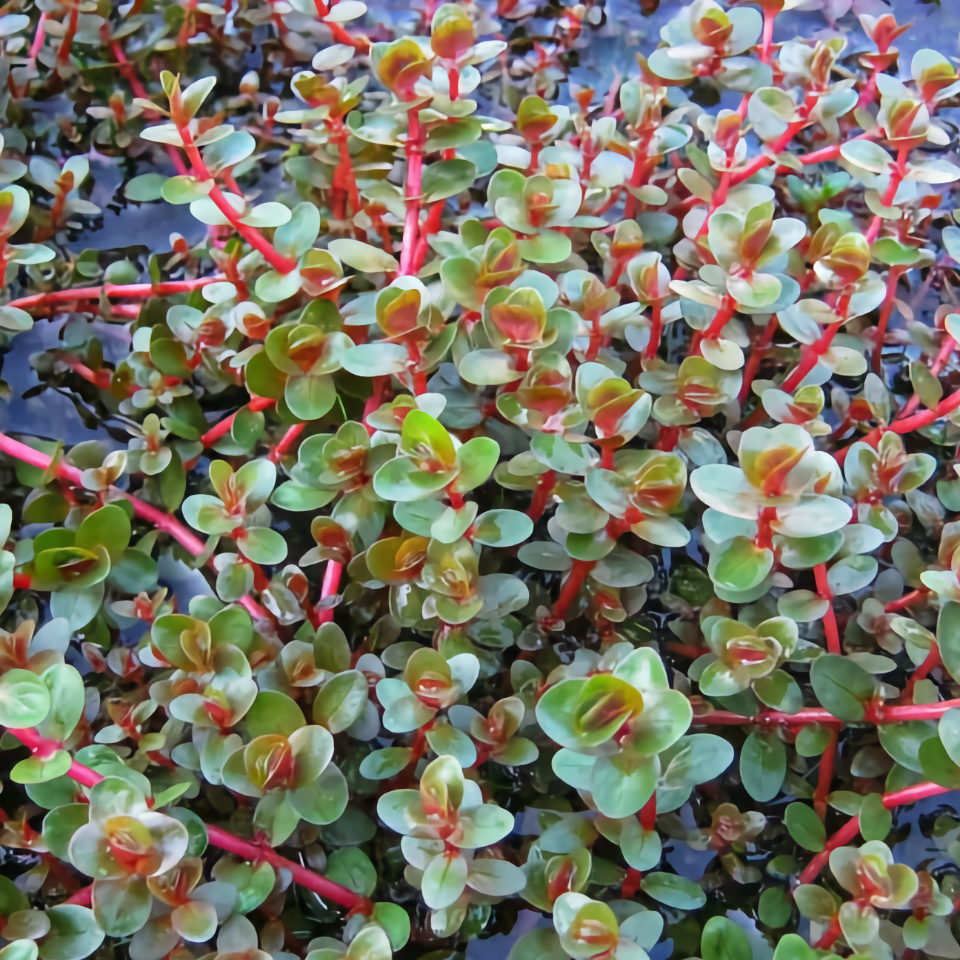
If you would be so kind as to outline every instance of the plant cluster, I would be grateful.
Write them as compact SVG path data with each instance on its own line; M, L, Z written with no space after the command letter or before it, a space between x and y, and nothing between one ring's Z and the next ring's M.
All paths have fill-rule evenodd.
M359 0L12 0L0 14L3 156L0 160L0 329L9 362L25 332L53 334L31 359L39 394L67 396L96 435L79 443L0 433L0 725L4 727L0 960L195 960L373 960L464 957L469 941L511 933L512 960L815 960L959 958L960 814L945 804L922 827L937 856L893 856L913 828L901 808L960 788L960 353L960 215L952 211L955 129L942 111L960 102L956 63L930 49L901 64L895 42L907 28L880 4L814 39L777 40L777 16L810 0L678 6L637 68L600 91L569 80L604 13L601 4L428 2L391 31ZM180 205L184 227L162 252L139 244L81 251L77 238L102 216L93 180L103 166L123 173L108 212L132 219Z

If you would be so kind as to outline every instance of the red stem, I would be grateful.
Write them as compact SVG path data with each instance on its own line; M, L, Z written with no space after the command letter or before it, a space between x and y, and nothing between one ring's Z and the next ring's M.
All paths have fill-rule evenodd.
M65 904L79 905L89 907L92 902L93 885L92 884L82 888L66 900Z
M361 211L361 201L350 154L348 147L348 134L340 118L338 118L331 123L333 133L332 140L337 145L339 152L337 171L342 187L346 189L348 199L354 216Z
M770 64L772 59L772 48L775 16L777 15L775 8L767 7L764 10L764 18L761 47L760 52L760 60L765 64Z
M814 809L821 820L825 820L827 809L827 798L832 783L835 766L835 758L838 744L839 732L836 728L830 731L828 743L822 755L818 776L818 783L813 799Z
M78 24L79 8L76 0L70 6L69 17L67 26L57 57L58 62L62 64L69 60L75 35L77 31Z
M920 602L928 595L929 591L925 586L911 591L899 599L891 602L885 605L884 612L887 613L895 612L905 608L916 602Z
M699 240L707 235L709 230L709 222L712 215L717 209L725 203L729 189L732 184L732 173L730 170L722 172L719 184L711 199L707 213L699 230L696 239ZM730 300L732 305L732 298L729 297L724 300Z
M835 917L828 928L814 946L814 949L819 949L828 950L840 936L842 932L839 922L839 919Z
M714 318L706 329L702 331L698 330L694 332L689 350L690 354L696 354L700 352L700 342L705 339L712 340L718 337L734 313L735 301L731 296L725 295L719 308Z
M297 261L278 252L256 229L241 223L241 214L237 212L222 192L219 186L215 184L208 195L223 215L240 236L252 247L260 252L266 261L278 272L286 274L297 268ZM198 180L206 182L214 179L204 163L187 125L178 125L177 129L191 165L191 172Z
M591 312L588 321L590 325L589 344L585 357L587 361L592 361L597 358L601 344L602 338L600 323L601 312L598 310Z
M215 442L231 430L235 420L243 407L221 420L201 436L200 440L205 448L212 446ZM266 409L274 405L276 401L268 398L254 396L245 407L254 412Z
M343 565L332 560L327 562L322 584L320 600L337 595L337 593L343 569ZM317 617L317 624L332 622L334 614L334 608L320 610Z
M193 290L224 279L223 275L216 275L188 280L162 282L157 284L144 283L140 284L118 285L105 284L99 286L58 290L23 297L10 302L9 306L27 310L45 305L69 303L80 300L88 300L99 301L102 294L110 298L146 299L153 296L159 297L194 291Z
M414 263L418 237L422 168L422 131L419 116L419 106L408 111L408 131L405 146L405 152L407 159L407 169L405 190L406 214L402 244L400 267L400 274L406 276L415 272Z
M30 48L29 55L30 59L35 61L44 45L45 35L45 24L47 17L47 12L41 12L37 24L33 40Z
M880 70L876 67L874 67L860 95L857 105L858 108L865 108L874 101L877 87L877 81Z
M812 859L800 874L798 880L799 884L808 884L813 882L827 863L831 851L852 841L859 831L859 817L855 816L827 840L825 848ZM950 788L927 782L883 795L883 805L889 809L902 805L911 804L925 798L949 792Z
M639 812L638 817L641 826L645 831L650 832L656 829L657 803L656 790Z
M736 725L755 724L777 726L789 726L815 723L840 725L844 724L824 708L803 708L794 714L777 711L765 711L752 717L748 717L721 710L694 716L692 723L704 725ZM951 709L960 708L960 698L937 703L894 706L874 705L868 707L863 722L882 723L903 722L909 720L936 720Z
M945 333L939 350L930 369L934 377L938 377L957 345L951 336ZM908 400L902 410L898 413L897 417L905 417L911 415L920 404L919 394L914 393Z
M429 248L428 238L438 232L442 224L442 218L447 200L440 200L433 203L423 226L423 230L418 243L411 272L416 274L424 264Z
M549 496L555 484L557 474L552 470L548 470L540 475L537 486L534 491L532 500L527 512L528 517L535 522L539 520L545 510Z
M817 590L821 598L829 602L828 608L824 618L824 624L827 641L828 651L834 654L841 654L841 647L839 633L834 611L832 605L833 596L828 583L826 566L818 563L814 568Z
M879 315L875 344L872 356L872 369L875 374L880 375L882 368L882 356L887 327L895 302L897 285L903 268L896 266L890 266L888 273L886 292L886 296Z
M422 356L418 344L412 340L406 342L414 395L419 396L427 392L427 385L425 372L418 369Z
M205 552L206 545L174 517L138 499L132 495L112 487L111 492L129 501L135 514L171 536L193 555L198 556ZM52 458L0 432L0 451L42 470L48 470ZM81 485L81 470L61 461L57 466L57 473L75 485ZM266 611L251 597L245 596L239 601L255 619L267 619ZM214 562L211 556L209 563Z
M573 565L561 589L559 597L552 610L552 615L557 619L565 619L570 605L576 598L586 576L595 565L595 561L573 560Z
M150 99L145 88L137 75L133 66L128 60L121 44L114 40L110 40L110 49L117 61L118 68L131 87L135 96L145 100ZM186 175L188 171L177 149L168 143L165 149L179 175ZM160 116L159 112L153 111L145 111L145 117L150 118Z
M643 355L643 360L651 360L655 358L658 352L662 335L662 321L661 317L662 303L660 300L654 300L651 305L651 324L650 339Z
M778 314L772 314L760 337L751 351L744 368L743 380L739 397L739 401L742 407L750 395L752 383L755 378L766 352L772 344L773 337L778 327Z
M352 891L333 882L307 868L286 859L267 846L244 840L218 827L205 825L209 842L218 848L247 860L255 862L265 861L281 869L289 871L296 882L342 906L353 909L362 899ZM9 731L36 755L42 758L52 755L61 745L40 736L35 729L10 729ZM73 760L67 775L82 786L92 787L105 778L98 772Z
M275 464L280 461L305 428L306 424L302 422L290 426L283 437L269 453L268 459Z
M909 148L902 148L898 150L896 168L891 174L887 189L881 198L881 202L884 207L889 207L893 205L897 191L905 177L907 157L909 153ZM884 218L877 214L873 219L865 235L868 243L872 244L878 237Z
M901 698L907 703L911 701L916 683L926 678L931 671L941 666L942 662L938 645L934 642L924 660L914 671L910 677L906 685Z
M634 155L634 164L629 185L633 189L639 188L642 184L644 175L648 162L647 152L653 129L641 131ZM624 210L624 219L630 220L634 217L638 200L628 189Z
M901 434L910 433L932 423L960 407L960 389L943 399L934 409L924 411L894 422L885 428L876 427L863 437L861 442L866 442L875 446L885 430ZM851 444L838 451L834 455L838 463L843 463Z
M845 310L838 320L828 326L819 340L812 345L804 345L800 361L797 366L786 379L781 389L785 392L792 393L816 364L820 356L828 351L834 337L846 322Z
M367 422L367 417L372 413L379 409L382 402L382 396L385 385L389 378L384 376L378 376L373 378L373 391L370 397L365 402L362 418L363 424L369 435L373 435L375 428L371 427Z

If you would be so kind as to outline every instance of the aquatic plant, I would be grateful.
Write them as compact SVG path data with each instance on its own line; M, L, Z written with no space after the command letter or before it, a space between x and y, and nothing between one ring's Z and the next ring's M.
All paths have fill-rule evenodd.
M2 960L78 960L120 951L132 960L462 958L470 941L510 933L511 960L786 960L958 958L960 818L948 799L923 826L924 854L905 808L960 788L960 482L957 473L960 216L953 206L955 128L944 111L960 99L955 63L929 49L900 64L894 15L861 15L859 32L778 41L777 16L799 6L843 18L850 3L696 1L671 11L657 45L602 91L570 82L577 59L605 14L601 4L427 3L389 27L359 0L135 0L125 5L48 0L4 7L0 244L3 347L11 364L33 330L33 397L67 399L95 435L69 444L56 422L45 437L0 432L0 724L4 729ZM170 240L82 249L81 236L117 214L156 233L162 214L180 226Z

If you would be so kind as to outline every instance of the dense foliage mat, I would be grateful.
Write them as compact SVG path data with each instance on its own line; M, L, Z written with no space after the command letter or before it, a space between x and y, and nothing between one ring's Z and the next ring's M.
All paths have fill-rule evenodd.
M568 76L605 14L599 6L433 4L392 31L358 0L134 0L130 3L15 0L3 7L4 153L0 165L1 324L9 364L27 358L18 336L32 330L36 396L67 398L98 438L77 443L0 433L0 722L3 733L1 960L166 959L376 960L462 957L469 940L511 933L512 960L770 960L960 958L952 927L960 895L960 819L946 801L911 819L909 806L960 787L960 781L960 482L953 463L960 434L958 227L951 223L958 70L944 55L924 49L903 65L893 44L906 28L880 7L814 39L774 43L786 0L677 7L657 49L604 91L574 85ZM109 213L139 242L84 251L81 235ZM181 206L168 251L156 234L165 205Z

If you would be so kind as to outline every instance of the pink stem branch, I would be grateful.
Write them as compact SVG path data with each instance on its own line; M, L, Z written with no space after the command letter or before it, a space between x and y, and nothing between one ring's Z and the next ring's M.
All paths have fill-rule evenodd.
M403 236L400 266L400 274L406 276L413 273L418 239L423 156L421 127L419 115L419 107L408 110L408 130L405 148L407 159L407 170L405 191L406 213Z
M343 564L331 560L327 562L321 590L320 602L337 594L343 569ZM318 624L332 622L335 608L331 607L319 611L317 618Z
M813 882L828 861L831 851L854 840L859 831L859 817L855 816L827 840L824 849L814 857L799 875L799 884L807 884ZM883 795L883 805L888 809L902 805L911 804L925 798L949 792L950 788L927 782Z
M65 289L36 294L13 300L7 305L26 310L48 305L70 303L80 300L99 300L102 294L110 298L120 298L145 299L153 296L160 297L189 292L207 285L224 279L223 275L218 274L212 276L180 281L169 281L153 284L104 285L91 287Z
M205 544L174 517L138 499L132 495L111 486L111 493L130 501L135 514L171 536L194 556L199 556L207 550ZM0 451L42 470L47 470L51 463L51 458L39 451L0 432ZM61 461L57 466L57 474L76 485L81 485L81 470ZM246 596L239 601L256 619L267 619L267 613L253 598Z
M206 825L208 841L220 849L253 862L265 861L281 869L289 871L297 883L342 906L352 909L361 903L361 898L352 891L300 865L286 859L265 845L246 841L218 827ZM35 729L10 729L9 731L36 755L42 757L49 756L62 746L40 736ZM85 787L92 787L104 779L102 775L74 760L67 774L71 779Z
M817 590L821 598L829 603L824 618L824 624L828 647L828 651L833 654L841 654L841 647L839 633L835 615L832 605L833 596L827 578L827 572L825 564L817 564L814 569Z
M702 725L735 725L756 724L778 726L804 725L812 723L829 724L844 724L824 708L803 708L793 714L780 711L764 711L750 718L727 711L718 710L693 717L692 723ZM892 723L910 720L926 720L937 719L950 710L960 708L960 698L936 703L894 706L872 705L867 708L863 722L876 723Z
M213 202L235 230L250 246L259 251L266 261L278 272L286 274L297 268L298 264L296 260L282 254L254 228L241 222L241 215L226 198L219 186L215 184L208 195ZM178 125L177 129L191 165L192 174L199 180L205 182L215 179L205 165L188 127Z

